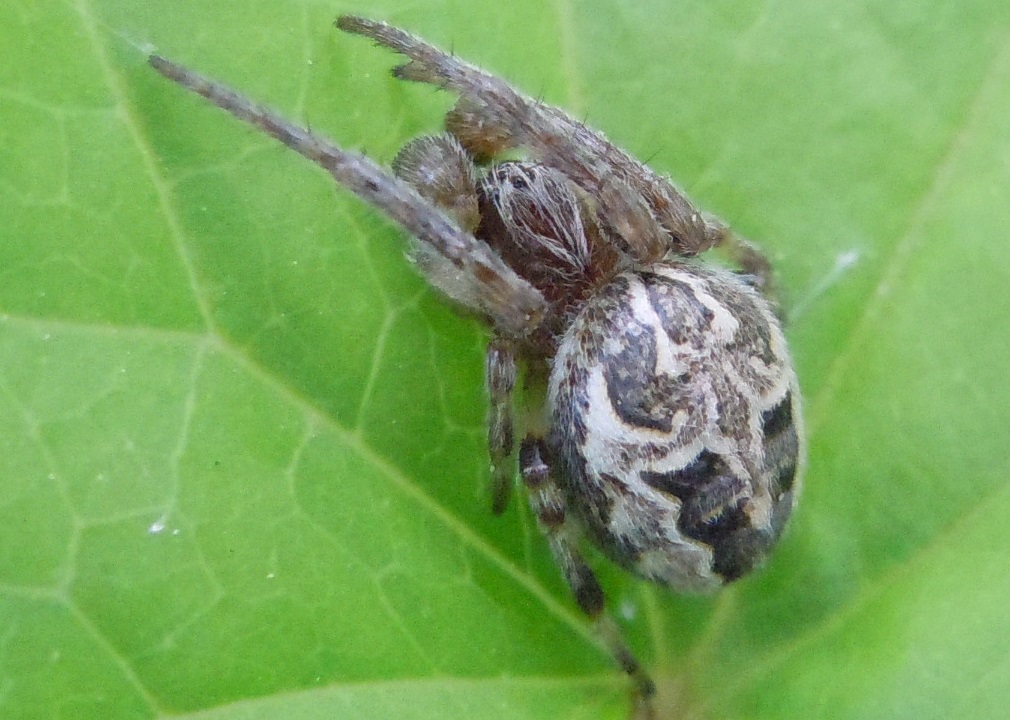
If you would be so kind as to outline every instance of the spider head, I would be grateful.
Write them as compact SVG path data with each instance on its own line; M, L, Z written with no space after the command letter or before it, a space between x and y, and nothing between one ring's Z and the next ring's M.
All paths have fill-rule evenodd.
M481 221L475 234L493 247L517 273L534 284L562 315L577 306L595 284L615 266L617 258L608 243L603 240L596 216L582 191L563 174L543 164L507 161L491 167L479 184L478 199Z

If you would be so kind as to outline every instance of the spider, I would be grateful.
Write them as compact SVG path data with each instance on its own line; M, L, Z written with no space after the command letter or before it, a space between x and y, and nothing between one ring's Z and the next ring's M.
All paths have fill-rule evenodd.
M670 182L559 109L520 94L507 83L385 23L341 15L337 28L368 37L410 59L392 71L396 77L452 90L460 96L445 118L446 133L409 140L387 169L290 122L228 88L154 54L149 61L158 72L262 130L326 169L338 182L398 222L411 236L410 258L427 281L463 309L481 318L491 331L485 357L492 510L501 514L513 487L514 457L532 510L579 608L591 619L603 643L633 683L635 718L653 718L655 685L605 611L604 592L582 553L584 537L620 567L679 592L710 592L750 571L764 559L781 535L797 498L802 452L800 393L772 296L770 264L756 248L698 209ZM739 273L699 262L695 256L717 246L739 267ZM519 150L530 159L497 161L504 152Z

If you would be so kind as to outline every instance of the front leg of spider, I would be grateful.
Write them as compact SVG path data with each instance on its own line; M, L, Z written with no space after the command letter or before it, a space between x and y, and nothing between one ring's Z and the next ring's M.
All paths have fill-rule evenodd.
M159 73L274 138L323 168L342 186L383 212L411 234L416 264L428 281L461 306L486 318L490 324L507 336L522 338L541 323L548 310L543 296L485 244L463 228L463 219L455 219L411 184L359 153L347 150L319 135L288 121L272 110L251 100L221 83L209 79L159 55L151 55L148 62Z
M552 470L547 461L548 453L544 440L531 434L522 441L519 452L520 473L527 491L530 506L541 530L547 539L553 556L580 609L589 617L599 638L624 672L632 679L634 690L634 720L650 720L654 717L653 700L656 688L654 683L624 641L614 621L605 612L605 595L595 575L579 549L580 538L577 524L569 518L563 492L552 475Z
M394 174L411 185L423 196L441 208L463 228L472 233L480 222L477 171L472 161L457 140L450 135L420 136L410 141L398 152L391 165ZM513 393L517 370L515 353L506 338L496 337L488 343L485 360L485 384L489 401L488 426L488 450L490 458L492 512L497 515L505 511L511 491L515 467L510 461L514 447ZM428 277L443 277L445 282L450 284L454 281L443 272L431 272L439 258L432 258L423 244L413 248L414 261L423 267L428 266Z
M425 83L457 92L461 99L447 117L447 127L476 158L487 159L507 149L523 147L543 163L559 171L594 197L600 197L604 187L617 177L633 197L632 204L642 203L649 207L655 229L665 237L661 248L649 238L631 236L622 239L639 262L657 261L668 251L691 257L715 245L721 225L712 223L677 187L613 144L600 133L579 122L560 109L522 95L503 80L455 57L394 26L362 17L343 15L336 20L337 27L346 32L362 35L409 58L409 62L394 69L396 78ZM605 218L614 208L601 204L601 213Z

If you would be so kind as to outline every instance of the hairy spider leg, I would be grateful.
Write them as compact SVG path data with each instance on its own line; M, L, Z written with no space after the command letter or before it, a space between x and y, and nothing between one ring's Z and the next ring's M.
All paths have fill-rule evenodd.
M543 439L530 434L522 441L519 452L520 471L527 490L530 506L537 519L539 527L546 537L555 560L579 607L592 621L596 634L620 667L632 680L634 691L634 720L651 720L654 716L653 701L656 691L655 684L623 640L620 630L605 610L605 596L598 580L579 549L579 532L576 524L569 519L563 493L552 476Z
M522 338L539 326L547 310L547 304L539 291L515 273L488 245L462 229L433 203L419 194L415 188L361 154L343 149L315 133L296 125L220 83L208 79L158 55L151 55L149 63L163 75L244 121L260 129L327 170L337 182L387 214L410 233L424 256L418 264L431 282L453 299L472 310L487 316L498 331L509 337Z
M511 493L515 468L510 460L514 447L515 428L513 401L517 372L516 356L510 346L497 337L488 343L485 359L485 381L489 399L488 428L488 447L491 464L491 507L494 514L500 514L506 509Z
M460 102L447 118L448 129L480 160L502 150L522 146L534 153L538 160L562 172L593 197L603 198L607 184L614 186L608 192L618 200L616 207L601 204L599 211L606 221L643 205L649 209L654 232L623 239L632 255L641 262L657 261L668 252L690 256L712 247L719 239L725 226L702 213L669 181L609 142L602 134L577 121L559 109L520 94L502 80L442 51L407 32L384 23L344 14L335 21L340 30L365 36L411 59L393 70L396 77L449 89L461 94ZM655 235L662 234L664 242L657 248Z

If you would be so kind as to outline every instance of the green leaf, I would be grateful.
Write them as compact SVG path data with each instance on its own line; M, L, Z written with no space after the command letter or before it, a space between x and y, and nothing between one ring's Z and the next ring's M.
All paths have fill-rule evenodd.
M680 182L695 199L767 248L776 261L792 319L789 330L806 396L810 454L805 493L789 534L767 568L713 599L679 598L599 564L612 609L660 685L662 718L1004 718L1010 699L1010 580L1005 569L1010 543L1010 294L1010 4L993 0L917 2L638 2L384 3L378 8L280 0L201 4L85 0L16 2L0 6L0 516L0 715L6 718L592 718L625 716L628 688L574 607L520 498L501 519L487 513L480 327L455 316L408 268L399 230L328 181L324 173L159 77L144 64L149 47L223 81L338 140L387 162L408 137L437 128L451 97L390 79L391 56L330 26L339 10L391 20L567 108Z

